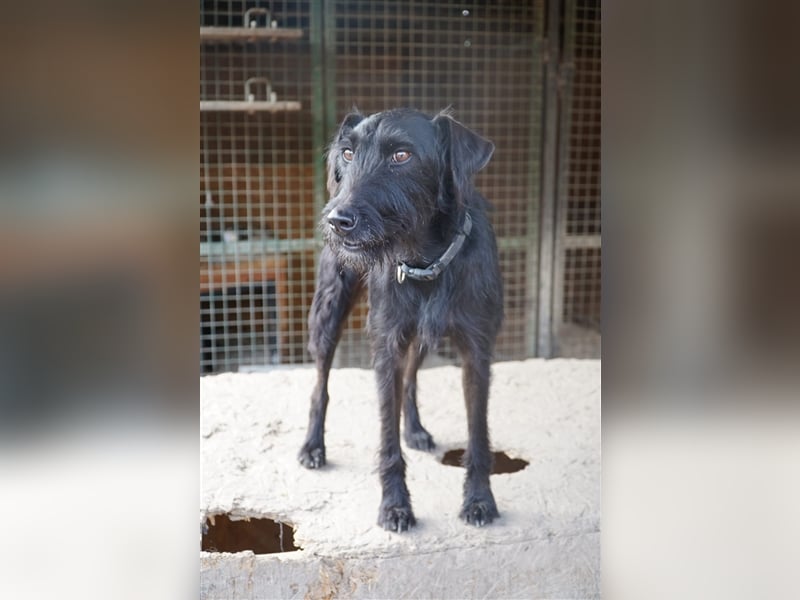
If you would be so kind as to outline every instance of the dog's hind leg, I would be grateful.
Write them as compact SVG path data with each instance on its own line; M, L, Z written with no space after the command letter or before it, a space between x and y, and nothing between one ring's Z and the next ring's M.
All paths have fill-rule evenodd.
M431 451L436 447L431 434L421 425L417 404L417 372L427 353L427 348L420 345L416 342L412 342L408 351L404 376L404 394L403 403L404 425L404 439L409 448L426 451Z
M322 251L316 289L309 315L309 350L316 363L317 375L316 385L312 393L308 429L305 441L298 455L298 459L306 468L321 468L326 462L324 438L324 430L327 407L329 399L328 390L328 378L335 351L346 319L361 295L363 284L360 276L354 271L343 267L338 264L332 252L325 246Z
M468 425L468 444L463 460L466 471L462 509L459 516L467 522L480 527L491 522L499 515L490 486L490 477L492 466L492 455L490 451L487 417L490 374L490 360L488 355L467 342L462 349L463 366L462 375Z

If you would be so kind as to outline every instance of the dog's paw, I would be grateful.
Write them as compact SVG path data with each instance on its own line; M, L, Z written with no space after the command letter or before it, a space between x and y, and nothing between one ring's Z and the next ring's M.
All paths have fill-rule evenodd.
M487 497L466 501L463 506L459 515L466 523L479 527L483 526L490 523L496 518L500 516L493 497L490 495Z
M324 446L313 446L306 443L301 449L298 455L299 462L308 469L316 469L320 468L326 464L325 450Z
M388 531L402 532L407 530L416 524L416 520L409 505L391 506L384 506L382 505L379 512L378 524Z
M423 451L433 451L435 448L435 443L432 436L425 429L420 427L419 429L413 430L406 430L404 433L404 438L407 446L410 448Z

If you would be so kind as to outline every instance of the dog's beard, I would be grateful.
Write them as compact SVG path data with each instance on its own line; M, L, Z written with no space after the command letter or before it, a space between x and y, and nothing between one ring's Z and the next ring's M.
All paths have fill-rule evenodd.
M386 263L391 254L391 244L388 240L369 239L364 241L354 242L341 238L335 234L329 233L326 237L326 242L336 255L338 260L341 264L361 273L365 273Z

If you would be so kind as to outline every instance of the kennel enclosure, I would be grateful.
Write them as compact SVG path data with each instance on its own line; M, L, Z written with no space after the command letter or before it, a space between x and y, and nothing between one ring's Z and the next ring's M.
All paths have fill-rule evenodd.
M600 3L574 0L555 2L320 1L202 1L200 7L200 130L200 245L201 371L205 373L309 362L306 319L312 296L321 241L317 223L326 198L324 157L326 146L342 117L355 106L365 114L403 105L433 114L449 106L459 120L496 143L496 152L488 167L476 177L476 185L492 203L505 287L505 321L497 343L496 360L509 360L535 356L599 357L600 337ZM369 366L369 347L364 331L365 303L354 310L336 356L337 366ZM445 341L431 361L452 362L456 357Z

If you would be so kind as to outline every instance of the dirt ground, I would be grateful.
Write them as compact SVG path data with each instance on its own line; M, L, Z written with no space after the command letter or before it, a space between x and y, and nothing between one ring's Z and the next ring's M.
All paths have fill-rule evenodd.
M337 369L331 374L326 440L328 466L318 471L305 470L295 458L304 437L315 374L311 367L279 368L263 373L220 374L201 378L202 462L201 515L228 514L235 518L266 516L293 525L300 552L252 556L237 564L237 555L202 553L204 596L224 595L225 587L247 580L254 598L257 590L301 598L320 582L321 566L301 570L301 562L338 559L374 564L376 574L359 588L358 577L350 576L352 597L379 595L390 575L381 571L380 560L439 556L452 567L448 553L463 552L462 570L424 588L433 596L463 593L494 596L523 595L590 597L600 594L600 360L529 360L494 364L489 407L492 448L530 463L521 472L492 475L492 486L502 518L481 529L465 525L458 517L464 473L463 468L441 464L445 452L466 447L466 421L459 368L450 365L421 370L419 378L419 404L422 421L438 444L434 454L405 449L408 482L418 526L406 534L389 533L376 526L380 489L377 473L378 417L374 375L370 369ZM492 554L507 565L520 562L511 578L490 588L470 561L487 559ZM270 572L275 560L283 562L280 578ZM293 560L298 572L289 578L286 563ZM475 559L468 549L480 549Z

